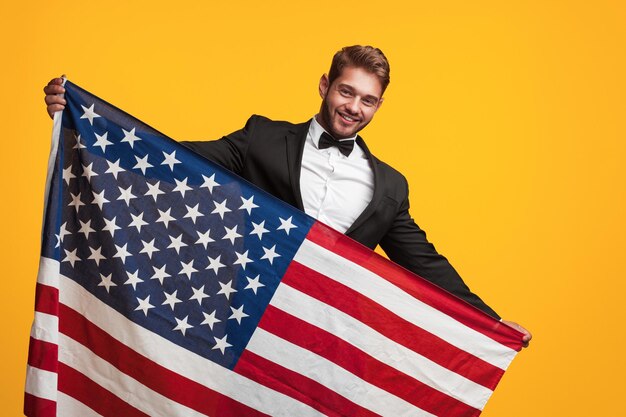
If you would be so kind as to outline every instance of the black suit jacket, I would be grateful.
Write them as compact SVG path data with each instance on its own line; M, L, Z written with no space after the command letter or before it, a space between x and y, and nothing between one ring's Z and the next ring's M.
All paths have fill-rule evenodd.
M418 227L409 214L408 183L403 175L371 154L361 137L357 137L357 142L367 155L374 174L374 191L372 201L346 232L347 236L373 249L379 244L391 260L452 293L496 318L500 317L476 295L472 293L444 256L440 255L426 237L425 232ZM254 115L247 122L244 128L215 141L185 142L186 146L203 156L221 165L282 200L303 211L303 205L300 190L300 169L304 146L310 122L299 124L270 120L264 117Z

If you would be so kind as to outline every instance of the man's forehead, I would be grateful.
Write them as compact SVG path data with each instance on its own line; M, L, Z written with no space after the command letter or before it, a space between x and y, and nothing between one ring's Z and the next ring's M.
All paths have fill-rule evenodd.
M344 86L353 89L361 95L368 95L380 99L382 95L382 84L378 77L373 73L361 67L348 66L343 68L340 74L334 82L337 87Z

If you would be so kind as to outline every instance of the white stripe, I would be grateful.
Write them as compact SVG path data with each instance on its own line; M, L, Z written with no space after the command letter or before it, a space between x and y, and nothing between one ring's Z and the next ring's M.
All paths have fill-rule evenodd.
M40 369L27 365L27 370L25 392L34 396L52 401L56 401L57 387L57 374L52 372Z
M58 343L58 317L47 313L35 312L34 315L34 320L31 328L31 332L30 336L35 339L56 344Z
M301 416L305 417L322 415L321 413L307 405L246 378L174 344L151 331L135 325L115 310L97 300L93 295L68 278L61 275L60 302L77 311L120 342L156 363L200 384L262 412L271 415Z
M42 224L45 224L46 215L48 207L49 194L53 176L59 175L54 170L60 137L62 126L62 111L58 111L54 113L53 120L53 127L51 141L51 148L48 163L47 176L44 194L44 207ZM51 225L52 230L56 230L56 225ZM65 79L62 84L65 85ZM59 184L63 184L61 180ZM46 231L43 229L42 233Z
M294 257L296 261L358 292L384 306L395 314L475 356L505 371L517 352L512 349L501 344L485 335L468 327L449 316L413 297L391 283L372 272L312 242L305 240Z
M62 334L60 338L59 360L87 377L125 402L151 416L160 417L178 416L199 417L203 415L152 390L131 377L126 375L79 343Z
M489 389L466 378L397 343L349 315L282 283L278 288L272 299L271 304L284 311L332 334L346 341L372 357L416 379L433 388L477 409L482 409L493 392Z
M101 417L101 415L97 413L93 410L81 402L61 392L58 393L57 408L57 416L68 417Z
M316 381L355 403L374 412L384 416L420 416L429 417L433 415L357 377L351 373L318 355L282 339L258 327L247 346L248 350L286 368Z
M60 263L56 260L44 257L40 257L40 261L38 274L37 281L38 283L53 287L58 289L59 283L59 279Z

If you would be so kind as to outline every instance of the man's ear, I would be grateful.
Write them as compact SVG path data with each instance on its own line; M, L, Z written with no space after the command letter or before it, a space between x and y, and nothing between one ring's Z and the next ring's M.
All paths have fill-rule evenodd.
M384 99L384 97L381 97L378 102L377 105L376 111L377 110L382 106Z
M327 74L323 74L320 79L319 86L319 94L323 100L326 96L328 92L329 84L329 80Z

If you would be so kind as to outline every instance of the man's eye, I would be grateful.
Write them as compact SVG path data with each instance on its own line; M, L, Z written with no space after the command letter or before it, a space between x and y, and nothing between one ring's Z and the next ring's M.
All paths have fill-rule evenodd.
M349 90L341 89L339 91L341 95L348 97L352 96L351 95L351 92Z
M374 100L369 100L365 99L367 100L363 100L364 105L368 107L376 106L374 105L376 104Z

